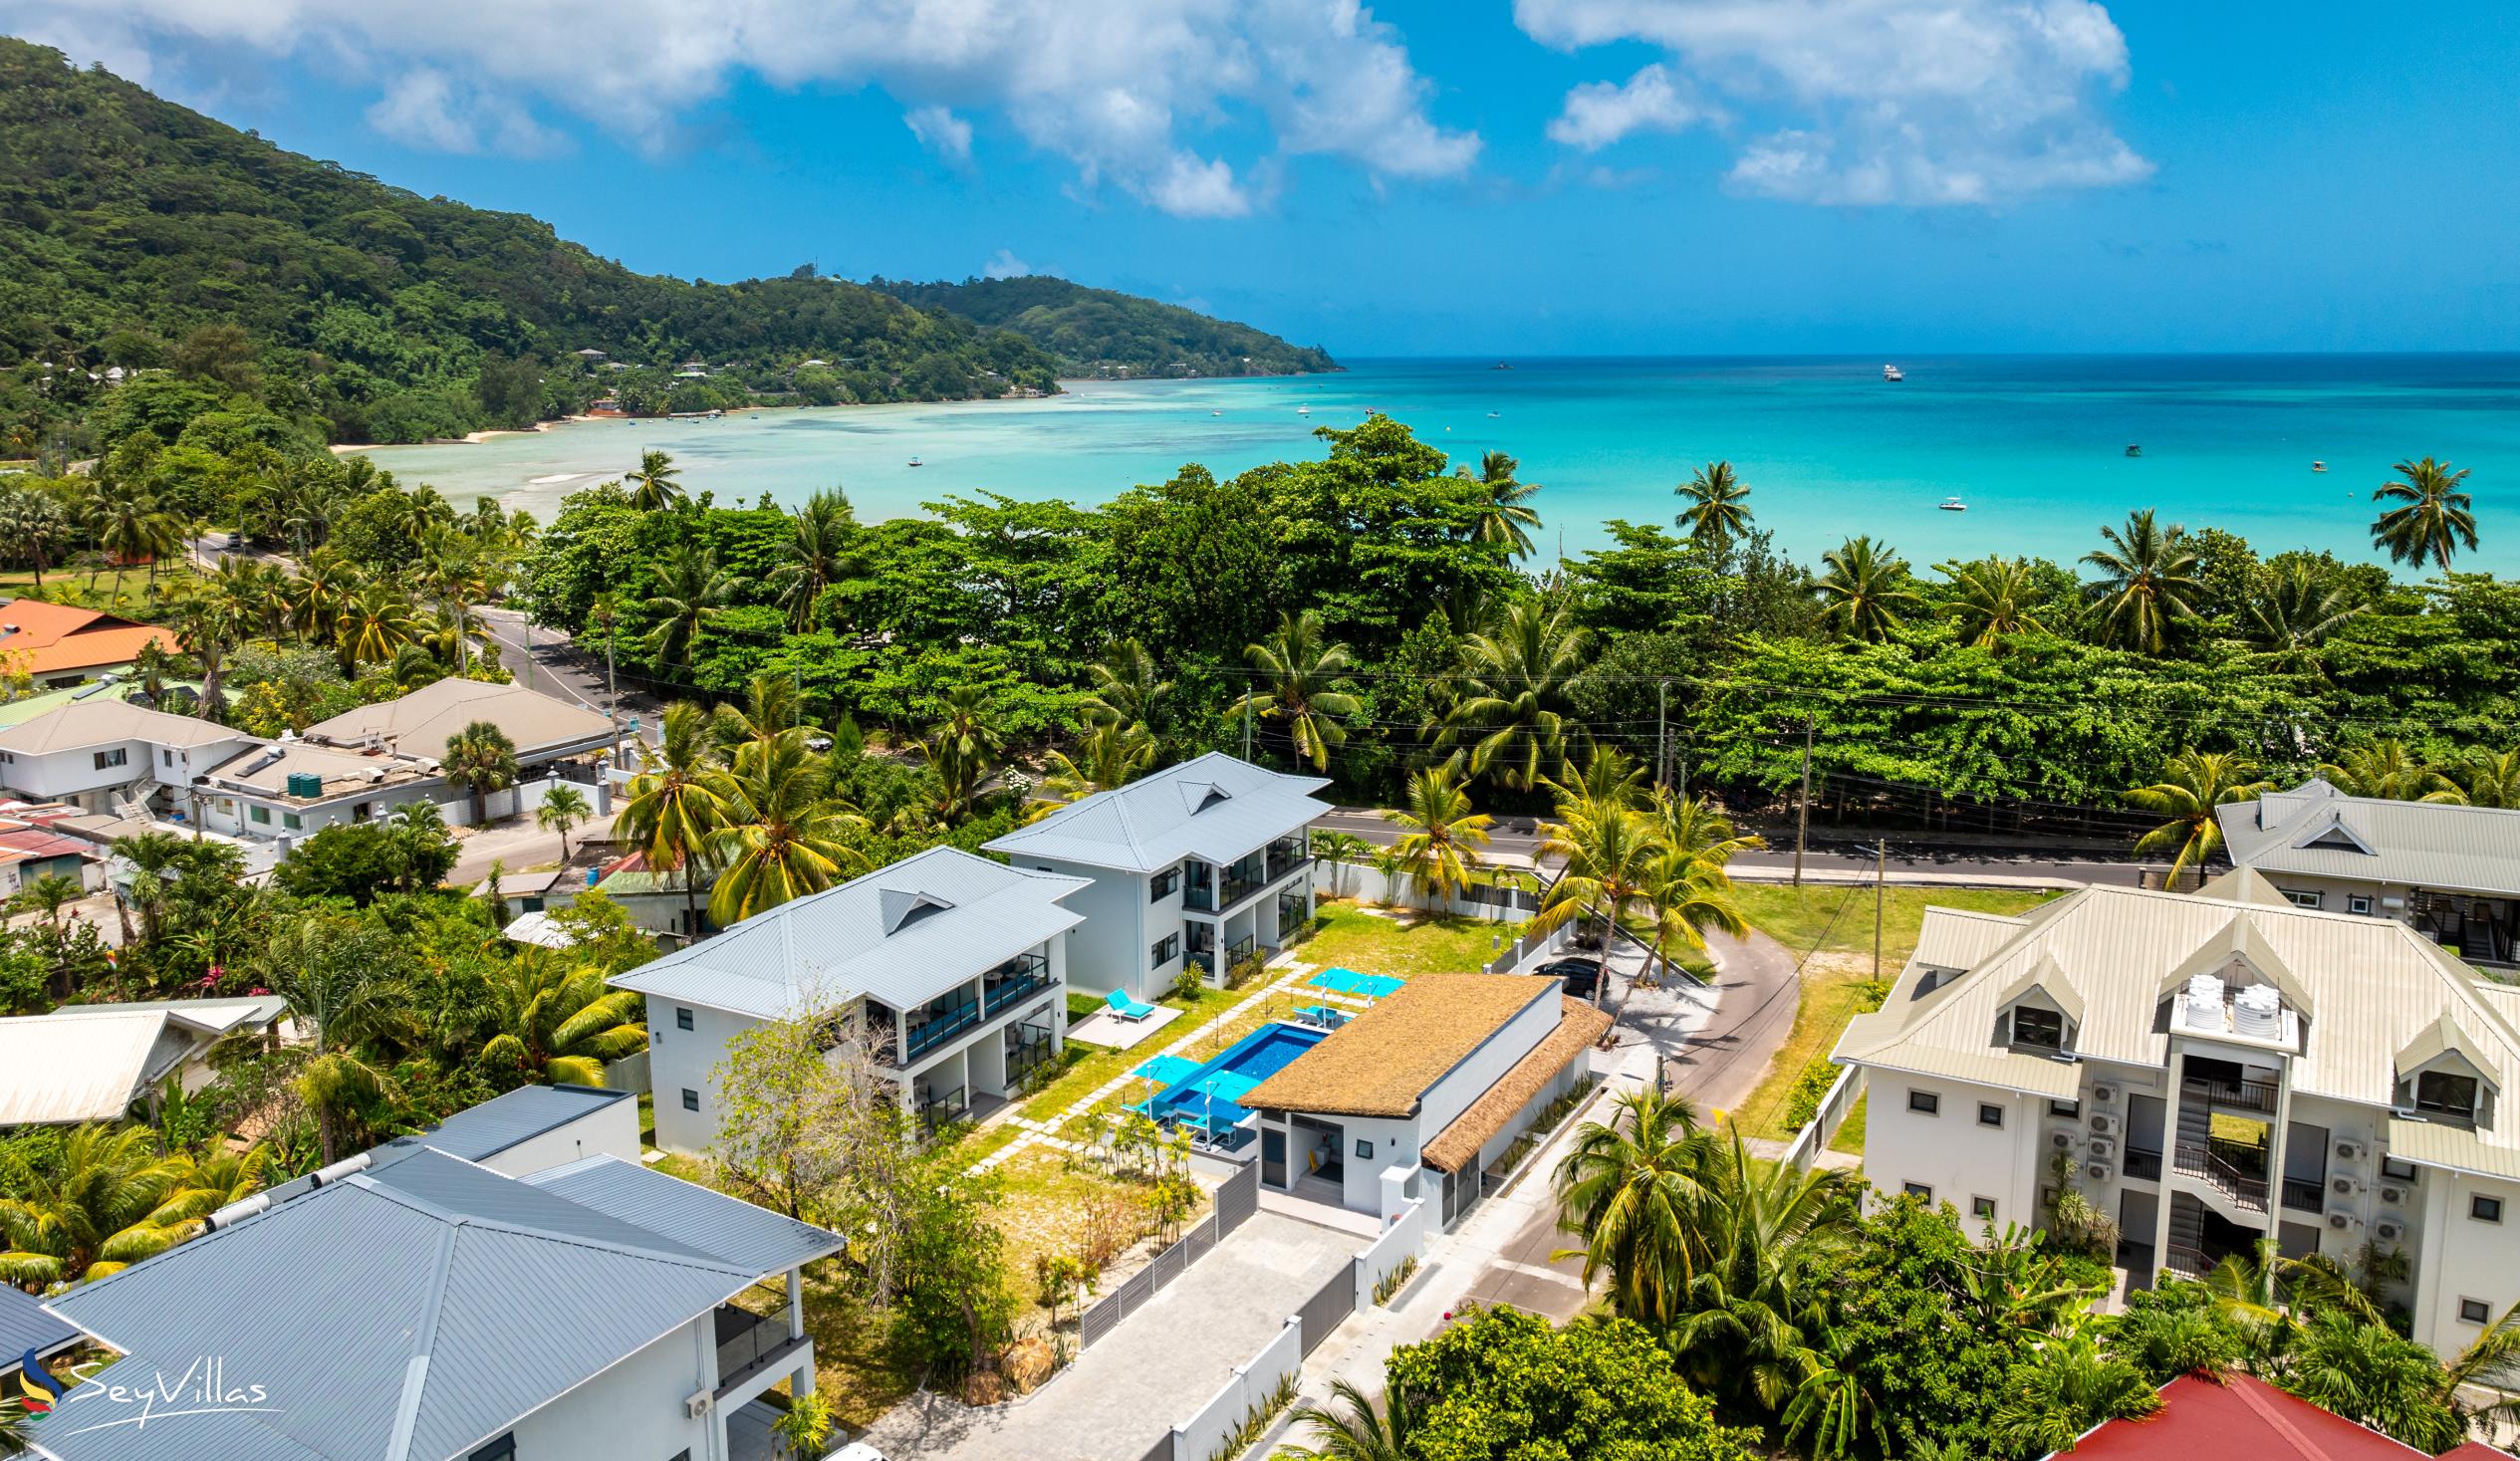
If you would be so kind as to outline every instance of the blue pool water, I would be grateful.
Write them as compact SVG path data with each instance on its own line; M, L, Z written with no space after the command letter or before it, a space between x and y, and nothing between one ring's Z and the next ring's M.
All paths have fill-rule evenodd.
M1377 999L1387 997L1402 987L1406 981L1397 977L1369 975L1341 967L1333 967L1316 974L1308 983L1312 986L1340 993L1354 994Z
M1161 1086L1172 1086L1199 1068L1197 1062L1174 1056L1156 1056L1136 1067L1133 1074Z
M1158 1120L1176 1120L1204 1126L1212 1132L1228 1130L1251 1114L1235 1101L1261 1083L1289 1065L1327 1037L1327 1031L1273 1022L1261 1027L1212 1060L1169 1082L1159 1094L1136 1107ZM1139 1074L1162 1080L1147 1069L1168 1061L1187 1066L1176 1058L1158 1057L1139 1068Z

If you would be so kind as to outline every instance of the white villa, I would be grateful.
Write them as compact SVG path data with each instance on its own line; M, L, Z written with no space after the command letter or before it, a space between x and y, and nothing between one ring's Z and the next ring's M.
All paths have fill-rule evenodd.
M1001 1101L1033 1068L1054 1057L1064 1043L1070 934L1084 919L1066 904L1087 886L1083 879L1010 866L942 846L744 920L720 934L614 977L611 983L645 995L657 1146L692 1153L710 1145L724 1116L716 1071L734 1037L760 1023L860 1007L887 1053L882 1063L897 1076L903 1102L930 1121L943 1121Z
M1934 907L1884 1008L1853 1021L1833 1059L1860 1072L1870 1100L1864 1169L1876 1186L1953 1204L1973 1223L2039 1223L2054 1193L2052 1163L2062 1155L2069 1180L2123 1227L2120 1261L2142 1285L2159 1271L2192 1276L2269 1238L2287 1255L2323 1252L2350 1263L2366 1242L2406 1255L2412 1278L2391 1293L2413 1313L2413 1337L2443 1352L2457 1351L2520 1298L2520 988L2488 982L2409 926L2387 919L2303 907L2259 873L2241 868L2188 895L2094 885L2014 918Z
M1133 782L1080 800L985 845L1021 867L1087 880L1090 885L1069 901L1087 920L1072 941L1073 981L1080 990L1099 994L1120 990L1145 1001L1169 991L1185 960L1205 967L1207 984L1217 987L1236 960L1281 947L1287 931L1312 918L1314 900L1308 828L1332 807L1315 796L1327 780L1280 774L1215 751Z
M190 814L193 783L210 769L261 743L254 736L198 718L147 709L103 693L65 705L0 731L0 787L32 800L64 802L91 813L122 816L126 806L159 807Z
M2475 964L2520 965L2520 810L2406 802L2347 796L2325 780L2312 780L2295 789L2217 808L2226 848L2235 864L2255 869L2299 906L2397 919Z

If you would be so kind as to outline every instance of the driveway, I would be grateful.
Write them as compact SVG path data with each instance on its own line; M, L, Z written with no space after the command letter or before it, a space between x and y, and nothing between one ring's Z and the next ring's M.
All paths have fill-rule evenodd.
M1755 930L1741 940L1710 932L1707 941L1717 969L1712 1016L1683 1031L1666 1056L1665 1079L1672 1091L1691 1098L1703 1113L1734 1108L1751 1094L1790 1032L1799 1004L1799 983L1794 957L1772 938Z
M458 858L442 884L470 888L487 877L492 860L501 861L510 873L558 863L562 858L561 839L527 817L510 819L476 829L455 829L458 840ZM568 838L572 852L590 838L600 838L609 833L615 818L607 815L573 827ZM592 804L594 788L583 789Z
M885 1415L862 1438L893 1461L945 1457L952 1461L1068 1461L1140 1458L1176 1423L1190 1417L1277 1335L1287 1321L1336 1274L1346 1273L1364 1240L1263 1209L1035 1395L981 1410L923 1391Z

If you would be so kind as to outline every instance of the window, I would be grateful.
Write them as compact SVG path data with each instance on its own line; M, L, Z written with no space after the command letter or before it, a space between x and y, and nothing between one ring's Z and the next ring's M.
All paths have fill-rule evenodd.
M2490 1306L2485 1301L2462 1297L2458 1302L2458 1316L2462 1323L2481 1325L2489 1323L2491 1316Z
M1180 935L1176 933L1167 935L1155 943L1150 950L1151 960L1154 965L1158 966L1172 961L1178 957L1180 945Z
M1910 1090L1907 1095L1907 1108L1912 1112L1930 1115L1939 1115L1939 1094L1926 1091Z
M516 1450L512 1434L502 1437L470 1453L467 1461L515 1461Z
M2470 1214L2472 1220L2498 1224L2503 1220L2503 1202L2501 1198L2482 1195L2471 1195Z
M2472 1119L2475 1109L2478 1083L2475 1078L2442 1071L2426 1071L2418 1074L2414 1083L2415 1106L2418 1110Z
M94 752L94 766L98 771L127 765L127 748L117 747L111 750Z
M272 819L270 809L257 805L248 805L248 817L251 822L258 825L269 825Z
M694 1013L690 1008L677 1007L675 1011L675 1024L677 1029L683 1031L692 1031L694 1027Z
M1356 1156L1360 1159L1369 1159L1373 1156L1374 1144L1370 1139L1359 1138L1355 1144Z
M292 812L284 812L282 820L284 828L291 831L303 830L303 820L299 814Z
M2048 1108L2051 1115L2067 1118L2073 1118L2079 1116L2080 1100L2051 1099Z
M2001 1104L1982 1102L1978 1106L1977 1121L1982 1127L2001 1128L2004 1123L2004 1112Z
M1902 1190L1905 1195L1915 1197L1928 1204L1932 1201L1933 1190L1929 1185L1912 1182L1902 1183Z
M2418 1169L2414 1164L2392 1157L2384 1157L2381 1162L2381 1170L2384 1177L2394 1181L2412 1183L2418 1179Z
M2353 894L2348 897L2349 912L2358 915L2370 915L2373 910L2373 901L2371 896L2366 894Z
M2059 1012L2030 1006L2018 1006L2011 1013L2012 1044L2050 1050L2061 1050L2064 1037L2064 1018Z
M163 766L172 767L175 763L175 755L172 749L161 749L161 758Z
M1990 1223L1995 1222L1997 1215L1997 1205L1994 1199L1977 1195L1971 1199L1971 1213L1973 1219Z
M688 1088L680 1090L680 1097L682 1108L687 1111L696 1112L700 1109L699 1095L697 1091Z
M2284 895L2296 906L2308 909L2319 909L2322 905L2324 896L2322 892L2309 890L2283 889Z
M1150 901L1161 901L1177 892L1181 873L1177 865L1154 875L1150 882Z

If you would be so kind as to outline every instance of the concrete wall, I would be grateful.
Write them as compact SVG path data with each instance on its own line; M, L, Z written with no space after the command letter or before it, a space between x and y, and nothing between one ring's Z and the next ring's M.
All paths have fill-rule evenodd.
M563 1126L539 1134L485 1159L481 1165L506 1175L520 1177L598 1155L612 1155L636 1164L640 1158L639 1122L636 1099L624 1099L611 1102Z
M745 1016L703 1007L679 1006L667 997L649 996L646 1001L656 1145L666 1150L687 1153L703 1152L714 1139L724 1112L714 1069L724 1061L727 1045L756 1022ZM695 1028L686 1032L677 1027L676 1009L690 1008ZM698 1111L685 1110L682 1101L683 1090L698 1092Z
M217 833L258 840L303 840L330 826L382 820L398 805L420 802L435 803L450 794L441 781L425 780L376 788L365 796L354 796L315 805L298 805L274 799L256 799L213 787L198 788L203 827ZM259 804L269 815L269 822L253 822L250 809ZM287 819L294 814L301 826L289 828ZM368 807L369 817L361 819L355 809ZM185 811L190 811L191 797L187 793Z
M717 1438L724 1419L713 1412L694 1419L684 1417L684 1398L714 1385L716 1359L711 1320L704 1316L647 1345L520 1421L512 1430L517 1457L542 1461L665 1461L687 1447L694 1461L723 1454Z
M1068 896L1063 903L1086 920L1068 934L1068 981L1077 991L1100 997L1116 989L1125 989L1134 998L1148 1001L1168 991L1179 969L1178 958L1159 967L1149 966L1149 947L1166 933L1181 930L1181 908L1178 890L1160 902L1149 903L1149 876L1104 869L1057 859L1026 855L1011 860L1018 866L1091 879L1091 885Z
M2042 1128L2047 1099L1956 1081L1875 1069L1870 1074L1864 1174L1887 1195L1897 1196L1908 1182L1930 1187L1934 1203L1950 1202L1974 1231L1973 1198L1985 1197L1996 1202L1995 1224L2036 1222L2038 1189L2045 1179L2047 1152ZM1910 1109L1910 1092L1930 1093L1940 1100L1937 1115ZM1979 1104L1994 1105L2001 1113L2001 1127L1980 1124Z
M1397 874L1387 877L1370 864L1341 864L1317 858L1313 864L1312 882L1318 898L1344 896L1377 903L1396 903L1411 908L1429 907L1429 900L1412 878ZM1471 918L1502 922L1522 922L1528 915L1500 905L1456 897L1433 900L1439 910Z
M196 776L259 741L240 732L196 748L162 747L148 740L132 739L36 754L0 751L0 787L35 800L66 800L94 810L113 811L94 794L114 792L139 781L158 789L175 789L176 795ZM125 763L98 770L94 758L99 752L122 751Z
M2413 1338L2445 1355L2456 1353L2472 1342L2520 1297L2520 1184L2430 1168L2422 1173L2423 1225L2430 1240L2417 1258ZM2480 1195L2502 1201L2502 1222L2488 1223L2472 1217L2472 1199ZM2489 1318L2483 1325L2462 1320L2458 1312L2461 1299L2484 1301Z
M1487 1093L1509 1071L1556 1031L1563 1018L1561 999L1550 991L1522 1011L1443 1077L1420 1099L1420 1118L1428 1136L1438 1133Z

